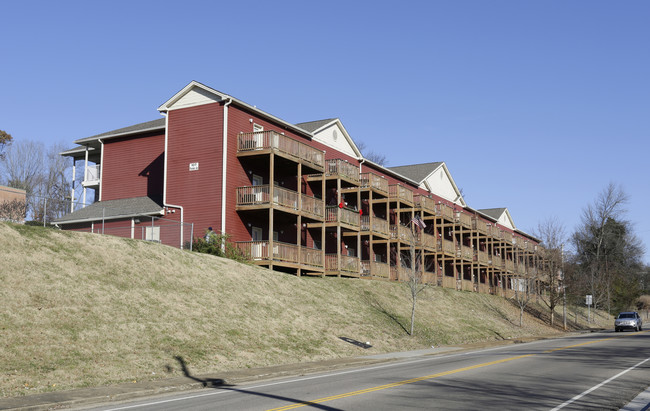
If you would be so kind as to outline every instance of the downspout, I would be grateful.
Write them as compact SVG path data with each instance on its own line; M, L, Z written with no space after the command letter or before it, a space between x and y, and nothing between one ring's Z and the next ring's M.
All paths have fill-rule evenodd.
M226 188L227 176L227 152L228 144L227 146L228 132L228 107L232 102L232 98L229 98L227 102L224 105L223 135L222 160L222 182L221 205L221 230L222 234L226 235L226 196L227 192ZM222 247L225 251L225 243L222 243Z
M183 249L184 227L184 211L182 206L178 205L169 204L166 197L167 191L167 182L168 160L168 122L169 120L168 113L165 113L165 128L164 167L164 173L163 196L163 206L165 207L176 208L180 209L180 249Z
M102 199L103 186L102 181L104 166L103 168L104 156L104 144L102 140L98 138L98 142L100 143L101 154L100 152L100 175L98 176L99 180L99 192L98 201L101 201Z
M359 167L360 173L364 172L362 170L362 165L366 160L366 159L362 157L361 162L360 160Z

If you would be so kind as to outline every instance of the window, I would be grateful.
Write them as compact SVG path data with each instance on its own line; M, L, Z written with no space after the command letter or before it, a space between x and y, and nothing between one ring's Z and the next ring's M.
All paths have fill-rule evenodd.
M160 242L160 227L145 227L145 240L148 241Z

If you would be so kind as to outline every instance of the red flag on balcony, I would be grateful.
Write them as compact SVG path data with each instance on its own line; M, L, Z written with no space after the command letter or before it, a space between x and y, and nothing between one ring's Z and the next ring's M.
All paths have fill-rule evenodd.
M361 215L363 215L363 211L361 208L359 211L360 216Z
M344 203L342 202L339 203L339 208L344 208Z

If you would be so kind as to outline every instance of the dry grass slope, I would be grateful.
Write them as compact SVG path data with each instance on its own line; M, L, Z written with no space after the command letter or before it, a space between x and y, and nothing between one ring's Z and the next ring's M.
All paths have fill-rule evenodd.
M447 290L435 287L428 289L419 301L415 337L407 336L410 301L405 286L396 283L328 278L300 278L207 255L201 255L146 242L89 234L67 232L0 222L0 325L2 333L0 344L0 398L50 391L180 375L180 368L174 357L181 356L195 375L234 369L421 348L433 345L444 345L556 333L538 318L527 316L524 327L518 328L518 310L503 298ZM339 337L371 342L373 348L364 350L343 341Z

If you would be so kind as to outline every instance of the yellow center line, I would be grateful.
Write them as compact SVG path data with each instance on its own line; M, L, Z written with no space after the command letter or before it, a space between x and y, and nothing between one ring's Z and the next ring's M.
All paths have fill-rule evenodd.
M268 410L269 411L278 411L289 410L301 407L325 402L348 397L364 394L404 385L431 379L488 366L511 361L532 356L537 354L528 354L519 356L503 359L485 363L462 368L438 373L406 380L365 389L341 394L309 401L302 402Z
M461 368L406 380L360 390L317 399L310 401L306 401L268 410L269 411L284 411L334 400L383 390L404 385L449 375L465 371L471 370L533 356L538 354L528 354L514 357L513 357ZM619 335L619 336L590 341L563 347L543 351L543 353L551 353L557 351L584 346L617 338L625 337L627 335ZM649 331L643 331L630 334L628 335L634 335L647 332Z

